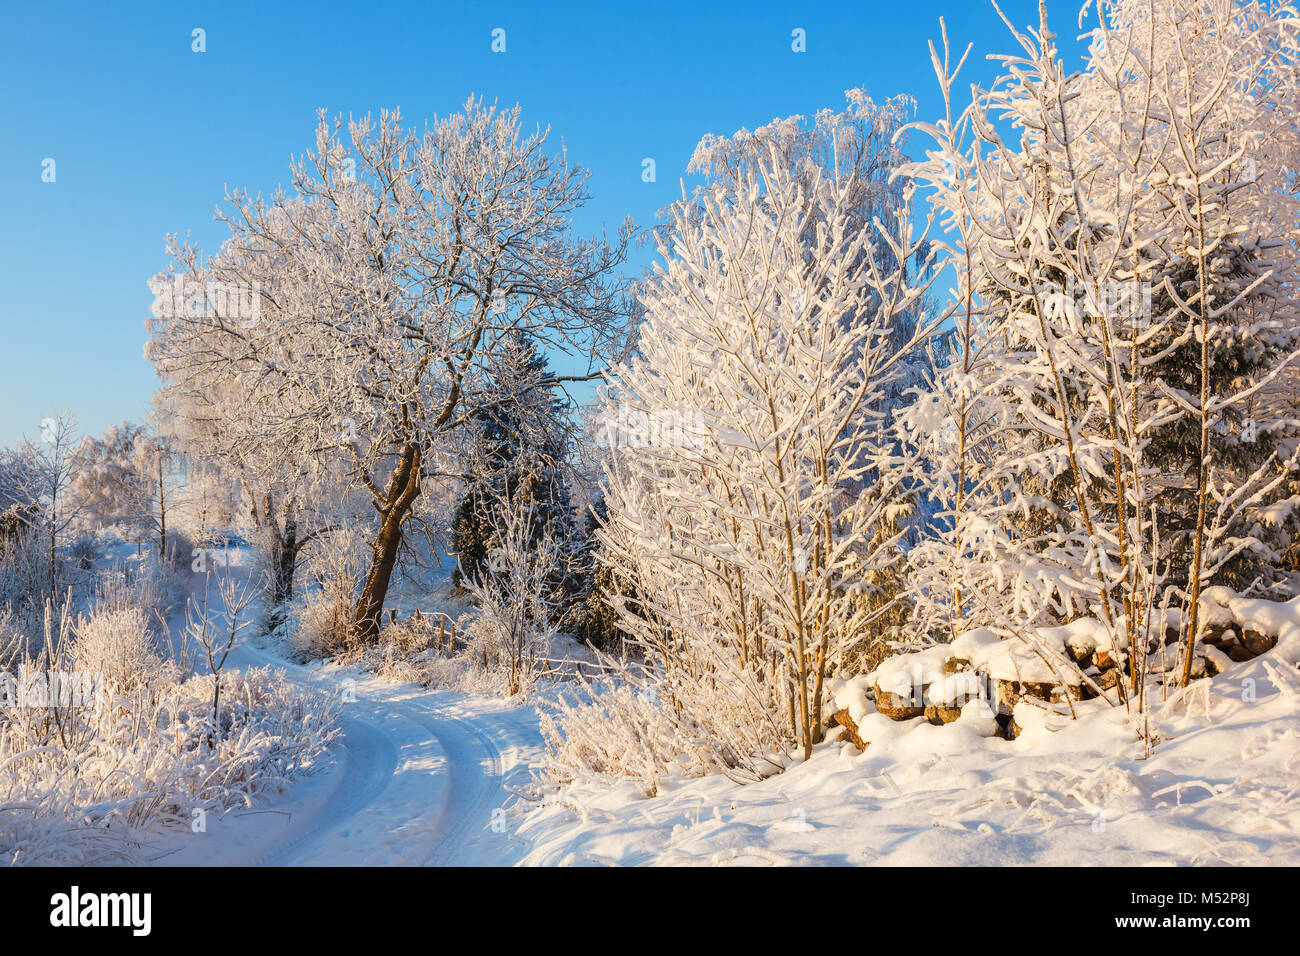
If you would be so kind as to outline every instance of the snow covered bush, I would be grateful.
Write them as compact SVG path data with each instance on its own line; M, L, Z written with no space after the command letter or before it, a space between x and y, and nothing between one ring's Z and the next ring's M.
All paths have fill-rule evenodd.
M439 635L439 630L434 623L434 619L417 612L402 619L389 621L381 628L380 643L393 645L405 654L414 654L430 649Z
M376 644L353 648L359 655L360 663L387 683L417 683L427 686L437 683L443 687L446 682L436 680L432 673L434 662L440 660L443 650L450 651L451 633L446 620L440 618L441 627L435 626L432 619L418 612L400 620L393 614L382 627Z
M92 609L138 609L143 612L150 627L160 633L166 628L167 622L188 600L194 577L187 564L178 571L166 566L160 567L151 560L141 565L117 565L98 572L86 597L86 606Z
M1276 506L1295 492L1298 413L1287 373L1299 356L1300 321L1291 292L1297 279L1295 170L1300 167L1296 12L1291 4L1192 0L1116 0L1101 3L1083 71L1067 70L1045 16L1034 33L1012 32L1019 52L1002 58L1004 74L955 115L950 98L955 78L946 47L933 60L948 109L942 122L925 126L937 146L907 171L927 186L951 239L946 247L958 278L954 351L902 419L909 446L920 449L919 477L939 512L931 537L912 551L913 638L924 643L986 626L1005 638L1031 640L1036 628L1094 617L1124 650L1163 640L1164 609L1181 608L1182 681L1190 677L1203 589L1218 582L1263 589L1277 582L1290 508ZM1137 653L1128 684L1140 696L1142 657Z
M8 606L0 605L0 672L9 669L27 657L35 653L35 639L25 629L22 623Z
M212 735L212 682L205 675L178 682L174 668L158 668L146 681L81 679L76 670L86 649L78 647L67 615L60 622L47 621L46 655L23 661L23 681L7 680L0 691L0 859L10 864L33 865L145 862L146 841L162 826L189 828L198 811L217 816L279 789L285 780L317 769L337 731L337 701L296 689L265 668L225 675L219 735ZM103 610L91 628L92 638L116 649L133 647L121 607Z
M47 553L40 537L24 527L18 527L13 534L0 541L0 607L6 607L26 631L33 634L38 631L50 590L50 566Z
M164 660L155 646L154 630L144 608L107 606L96 609L76 622L71 662L77 672L101 674L105 683L128 695L143 686L151 676L158 676L164 669Z
M307 592L299 602L296 622L291 631L291 645L297 654L306 659L313 659L329 657L343 649L347 644L350 627L350 618L347 605L340 601L337 596L325 590Z
M887 441L891 397L907 376L907 362L944 317L925 314L927 259L924 229L913 229L910 185L886 190L872 163L899 162L897 152L872 153L882 128L896 129L901 104L877 107L856 90L845 113L822 112L809 132L793 118L729 140L705 139L694 165L716 177L696 198L678 203L660 248L666 261L645 284L646 313L635 358L617 370L605 392L614 448L607 470L608 519L599 537L637 597L637 611L620 601L620 626L653 667L661 702L691 731L717 741L719 761L759 776L783 762L768 757L795 745L807 756L823 734L825 682L883 611L857 599L873 574L901 559L888 523L909 491L903 473L892 467Z
M539 777L544 788L562 787L586 776L611 782L619 778L634 780L645 797L657 795L661 779L669 774L698 775L730 769L711 760L715 747L699 748L698 739L645 689L623 682L595 686L582 682L579 699L573 701L565 694L541 714L541 731L548 750Z
M180 607L189 591L189 571L177 573L150 561L140 566L121 565L85 570L68 561L61 562L60 583L64 588L53 606L56 617L65 606L74 614L83 614L76 630L85 632L85 647L95 646L112 660L119 655L107 651L116 641L150 640L145 635L160 633L167 619ZM3 629L13 637L12 647L25 647L35 654L43 643L43 624L51 606L48 597L48 560L38 536L28 536L16 541L0 558L0 615L4 621ZM136 658L135 652L125 652L124 660Z
M353 645L353 615L360 572L363 544L358 533L350 528L340 528L332 533L318 537L312 544L306 564L306 569L314 585L306 589L298 601L296 619L290 629L290 642L296 653L307 658L329 657Z
M94 536L84 534L77 537L67 549L67 558L76 569L82 572L91 572L101 555L101 549L97 540Z
M538 521L542 505L531 497L488 492L486 509L494 530L484 568L462 574L462 586L477 606L464 630L469 653L481 659L485 670L503 674L507 696L526 696L544 668L548 650L554 641L557 605L564 599L555 582L566 576L569 554L566 540L557 537L554 523Z

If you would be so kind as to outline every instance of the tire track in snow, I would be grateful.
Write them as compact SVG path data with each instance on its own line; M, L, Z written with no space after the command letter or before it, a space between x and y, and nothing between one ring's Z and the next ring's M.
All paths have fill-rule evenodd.
M343 758L315 787L310 776L288 791L285 800L257 813L281 814L289 819L282 827L228 820L221 843L182 855L190 865L278 866L307 865L500 863L511 853L510 839L498 834L487 840L493 812L507 802L506 774L526 765L522 755L541 738L511 711L498 709L494 700L483 714L461 705L462 695L386 685L366 676L302 665L283 659L279 648L246 642L234 649L230 667L268 666L282 673L287 681L308 690L337 694L354 677L367 686L345 702L341 718ZM500 743L509 748L509 759L503 755Z
M295 828L297 832L283 837L268 851L259 858L247 861L249 866L282 866L291 864L303 850L323 840L328 832L341 825L373 802L387 786L397 767L397 751L391 740L372 724L355 718L344 718L341 722L344 732L345 762L339 770L340 781L324 803Z
M449 735L445 731L439 736L447 752L451 784L447 812L454 813L454 819L425 861L425 865L454 865L469 845L473 835L480 835L490 825L492 813L499 805L503 782L503 762L500 750L487 734L470 721L455 715L445 708L437 708L444 727L453 726L457 732ZM465 746L467 737L473 737L478 746L476 756L473 748ZM475 774L469 767L477 760L480 770Z
M339 780L324 801L307 809L305 815L238 862L243 865L299 865L397 862L402 864L447 865L500 862L511 842L504 835L489 834L493 812L510 798L505 786L506 760L498 740L515 749L526 743L520 727L503 713L478 714L461 707L450 692L420 691L377 684L363 678L369 686L344 707L344 764L335 771ZM310 690L338 692L347 674L312 674L308 668L280 659L273 651L246 646L239 649L247 664L268 665L283 671L288 680Z

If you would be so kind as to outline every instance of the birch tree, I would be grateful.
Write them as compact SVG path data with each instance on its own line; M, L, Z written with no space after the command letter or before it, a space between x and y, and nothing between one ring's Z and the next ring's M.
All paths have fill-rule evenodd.
M620 600L620 624L651 660L665 708L714 739L719 765L762 774L764 754L794 745L806 756L821 738L826 682L867 620L853 596L870 572L893 560L896 538L875 535L899 497L901 474L884 467L885 399L903 371L904 360L944 318L919 311L929 281L915 282L917 254L926 247L924 232L913 235L908 187L887 218L861 228L861 167L791 163L778 124L744 139L744 163L676 209L659 248L665 260L647 284L636 360L618 368L605 392L615 451L608 472L608 518L599 536L638 601ZM848 146L852 126L828 114L818 120L826 140ZM871 102L856 97L853 108L862 119Z
M1183 607L1183 681L1190 670L1201 589L1247 550L1264 547L1250 527L1296 467L1283 449L1296 417L1276 405L1267 429L1273 449L1242 451L1257 438L1249 415L1262 396L1279 394L1280 376L1296 359L1296 317L1287 290L1294 282L1296 136L1281 118L1294 113L1296 19L1290 4L1119 0L1101 4L1084 71L1067 72L1043 10L1036 31L1009 30L1022 53L1002 58L1004 73L990 88L973 88L971 106L928 129L938 146L909 172L930 185L952 237L948 250L961 277L958 296L975 322L955 364L937 370L937 386L922 396L907 422L916 443L927 448L929 488L943 504L941 547L917 550L919 600L935 609L936 594L948 599L949 632L981 624L1021 637L1036 625L1092 615L1112 629L1117 646L1132 649L1132 688L1138 691L1147 647L1164 639L1166 606ZM948 104L955 77L946 44L932 58ZM1272 170L1268 187L1252 170ZM932 631L944 611L925 617Z

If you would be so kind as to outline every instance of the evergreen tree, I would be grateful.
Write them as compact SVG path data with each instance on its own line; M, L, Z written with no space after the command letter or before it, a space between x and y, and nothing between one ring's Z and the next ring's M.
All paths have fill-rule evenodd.
M565 421L568 405L559 395L545 357L528 335L512 330L506 351L507 357L493 385L500 400L486 403L474 414L475 438L469 457L473 477L455 514L453 545L459 561L452 580L461 587L467 575L481 579L492 571L492 551L500 532L498 502L513 507L531 504L530 542L536 544L548 533L570 551L576 540L575 516L564 471L568 450ZM554 595L560 608L569 608L581 584L579 575L569 566L553 574Z
M574 615L574 633L577 638L601 650L610 650L620 644L623 634L617 625L619 612L611 600L623 586L610 562L602 558L603 548L597 536L597 531L606 519L608 508L604 495L600 494L592 504L586 522L579 565L581 576L581 598ZM639 613L639 605L634 599L628 603L631 613Z
M1285 470L1298 433L1293 410L1271 408L1267 391L1258 399L1233 402L1225 400L1255 387L1286 361L1300 342L1300 327L1273 318L1274 303L1287 301L1287 290L1269 275L1272 266L1260 249L1243 240L1224 244L1207 263L1207 297L1216 307L1237 301L1237 305L1210 321L1207 346L1210 398L1218 407L1217 422L1208 435L1208 465L1211 483L1222 488L1241 488L1261 468L1265 475ZM1153 429L1146 451L1147 460L1159 470L1160 480L1156 496L1162 536L1169 546L1166 555L1177 578L1186 578L1190 570L1196 511L1196 474L1187 464L1196 459L1199 437L1196 420L1184 415ZM1206 582L1244 591L1256 585L1270 588L1281 578L1280 555L1297 528L1290 508L1279 522L1261 522L1260 514L1286 502L1295 492L1293 467L1290 479L1265 493L1253 508L1233 516L1223 549L1235 551ZM1159 383L1149 397L1153 413L1173 403L1168 394L1196 395L1201 377L1201 347L1199 336L1165 325L1143 349L1154 358L1149 372ZM1198 275L1193 261L1185 257L1172 262L1167 281L1157 284L1152 298L1155 314L1173 314L1177 308L1168 288L1186 303L1198 294Z

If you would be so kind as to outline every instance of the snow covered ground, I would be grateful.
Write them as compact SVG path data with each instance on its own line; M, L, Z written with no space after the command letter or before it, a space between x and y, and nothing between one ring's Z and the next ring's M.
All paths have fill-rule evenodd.
M481 865L514 862L524 852L505 823L505 807L514 800L510 788L525 783L541 745L535 711L494 699L386 684L354 667L291 664L272 649L245 644L231 658L235 668L268 664L285 669L290 680L339 694L343 702L343 738L337 762L330 771L299 781L275 802L208 822L206 832L166 838L152 858L167 865Z
M292 679L356 695L345 707L345 744L336 768L293 787L282 801L210 823L206 834L187 835L158 855L159 863L246 865L503 865L1097 864L1136 865L1300 863L1300 677L1262 659L1241 665L1158 713L1159 744L1149 760L1119 710L1095 710L1075 724L1051 719L1014 741L981 736L963 721L940 727L919 720L884 725L864 754L849 744L827 743L808 762L760 783L740 786L719 777L676 781L646 800L631 783L577 785L537 805L516 796L541 753L536 710L486 698L384 684L349 667L284 665ZM240 665L271 662L274 652L247 646Z
M719 777L681 782L646 800L629 783L612 790L577 786L527 819L519 834L533 843L524 864L702 864L1053 865L1300 864L1300 673L1261 659L1235 667L1215 682L1200 682L1184 700L1166 707L1154 721L1161 739L1149 760L1120 710L1095 710L1074 724L1055 719L1013 741L980 736L961 721L943 726L885 721L865 753L848 744L824 744L809 761L759 783L739 787Z
M234 652L230 667L273 665L295 683L338 694L343 702L343 737L333 768L294 783L278 799L208 821L205 833L166 833L147 856L166 865L696 865L1300 864L1300 671L1272 653L1238 665L1155 709L1151 722L1157 743L1150 758L1124 712L1096 700L1078 704L1081 720L1047 716L1011 741L989 735L991 720L963 719L943 726L866 714L859 723L868 750L833 741L818 746L812 758L762 782L740 786L722 777L667 780L654 797L644 798L635 782L583 780L538 802L530 782L543 754L538 710L494 698L385 682L355 666L291 663L281 642L248 641Z

